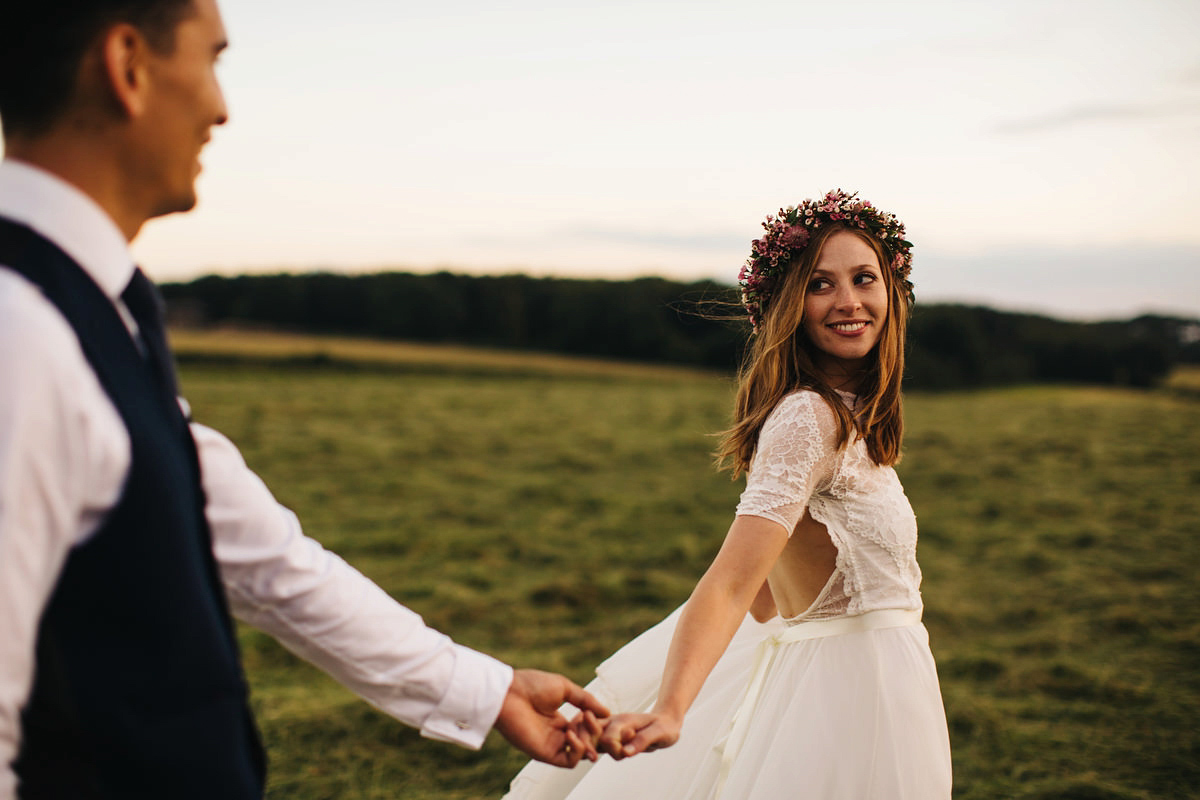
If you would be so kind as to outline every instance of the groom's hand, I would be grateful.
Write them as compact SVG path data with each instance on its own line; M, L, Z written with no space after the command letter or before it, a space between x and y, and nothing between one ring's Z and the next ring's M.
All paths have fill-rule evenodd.
M592 743L581 738L558 709L564 702L606 718L609 712L592 695L562 676L536 670L517 670L494 727L514 746L534 758L557 766L572 768L584 757L595 760L597 755Z

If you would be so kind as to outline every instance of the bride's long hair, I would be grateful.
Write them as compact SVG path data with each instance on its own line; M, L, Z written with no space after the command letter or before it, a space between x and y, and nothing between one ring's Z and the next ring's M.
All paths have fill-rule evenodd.
M909 297L889 266L890 260L879 241L868 233L841 225L831 225L820 228L782 279L778 292L773 296L739 370L734 423L723 435L716 456L719 467L732 469L734 478L749 468L763 423L785 395L800 389L810 389L821 395L835 414L838 428L838 448L845 447L853 437L864 439L868 453L876 465L891 466L900 461L903 426L901 402L901 382L904 366L904 348L909 312ZM822 377L814 364L816 349L803 330L804 303L811 277L826 242L833 234L843 231L853 233L868 243L877 255L888 296L888 311L881 335L858 387L858 400L852 412Z

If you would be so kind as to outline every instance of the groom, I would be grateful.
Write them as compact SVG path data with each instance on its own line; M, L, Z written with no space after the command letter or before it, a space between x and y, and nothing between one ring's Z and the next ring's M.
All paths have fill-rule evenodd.
M378 707L435 738L477 749L492 726L523 752L564 767L593 755L556 711L563 701L604 714L594 698L561 676L511 667L451 642L334 555L303 535L295 517L276 502L227 438L190 420L177 388L155 288L132 263L128 245L149 218L193 208L200 150L227 114L213 66L227 42L215 0L8 0L0 14L0 113L7 156L0 166L0 798L160 798L250 800L263 796L264 759L249 709L230 613L272 634Z

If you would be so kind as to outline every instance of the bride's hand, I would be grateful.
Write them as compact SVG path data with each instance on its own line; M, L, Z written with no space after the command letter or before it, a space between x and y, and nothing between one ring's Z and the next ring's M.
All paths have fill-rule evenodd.
M647 752L671 746L678 740L683 720L670 715L659 713L629 713L616 715L609 720L597 744L598 749L618 760L643 752Z

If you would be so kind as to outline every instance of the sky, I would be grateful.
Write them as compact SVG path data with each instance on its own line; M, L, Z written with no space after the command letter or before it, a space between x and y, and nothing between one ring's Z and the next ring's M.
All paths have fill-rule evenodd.
M135 244L135 254L158 280L185 279L210 272L407 269L621 278L642 275L733 281L766 214L837 187L856 192L904 220L913 243L918 301L961 301L1076 318L1121 318L1148 311L1200 316L1200 6L1196 0L862 0L858 2L605 0L413 3L390 0L226 0L221 6L231 44L218 69L232 117L204 152L197 211L149 223Z

